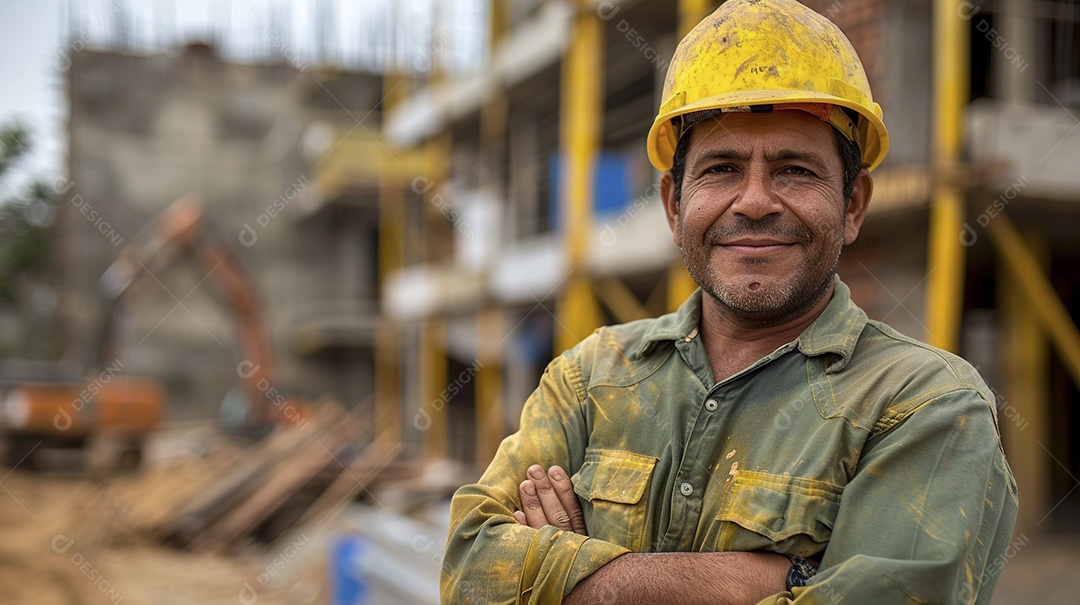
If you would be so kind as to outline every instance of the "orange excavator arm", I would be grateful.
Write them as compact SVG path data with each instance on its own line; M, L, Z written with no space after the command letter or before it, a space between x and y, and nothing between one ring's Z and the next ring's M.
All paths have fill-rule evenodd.
M238 334L244 360L238 365L238 377L242 380L251 405L247 419L248 425L261 426L274 422L277 415L265 393L274 385L275 369L268 332L252 280L231 245L211 229L203 204L194 196L188 194L178 199L151 223L146 240L128 245L102 276L101 284L108 306L99 353L102 364L117 357L116 323L133 303L157 287L159 276L184 258L191 257L206 274L206 280L233 311L238 324Z

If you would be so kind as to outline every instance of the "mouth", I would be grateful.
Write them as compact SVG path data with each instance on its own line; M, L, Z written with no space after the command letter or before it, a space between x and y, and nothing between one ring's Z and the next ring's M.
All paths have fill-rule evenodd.
M741 238L717 244L724 248L741 254L754 255L765 255L785 250L795 245L795 242L780 239L770 238L746 238Z

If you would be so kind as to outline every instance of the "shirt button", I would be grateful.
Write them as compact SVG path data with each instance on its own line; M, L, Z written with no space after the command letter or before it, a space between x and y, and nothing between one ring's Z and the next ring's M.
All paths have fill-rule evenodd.
M718 406L718 402L714 399L708 399L705 403L705 407L707 411L712 412L717 410Z
M685 496L690 496L693 492L693 486L687 482L683 482L680 486L680 492Z

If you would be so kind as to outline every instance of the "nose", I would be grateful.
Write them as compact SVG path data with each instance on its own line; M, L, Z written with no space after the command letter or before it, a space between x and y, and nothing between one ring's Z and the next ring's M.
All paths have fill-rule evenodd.
M773 214L780 214L783 210L783 205L780 200L775 185L768 171L756 168L748 171L744 180L744 187L732 205L731 210L752 220L759 220Z

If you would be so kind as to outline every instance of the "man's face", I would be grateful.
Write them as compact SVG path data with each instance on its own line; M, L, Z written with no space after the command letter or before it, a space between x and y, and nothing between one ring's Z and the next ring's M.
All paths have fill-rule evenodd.
M686 159L680 203L674 204L669 174L665 203L676 243L680 248L689 273L702 288L744 324L760 326L775 325L796 318L814 306L829 288L843 245L855 241L869 195L866 172L857 180L851 208L845 208L842 191L843 165L831 126L804 112L789 110L769 113L732 113L694 125Z

